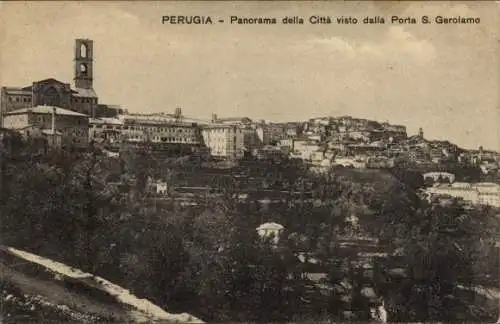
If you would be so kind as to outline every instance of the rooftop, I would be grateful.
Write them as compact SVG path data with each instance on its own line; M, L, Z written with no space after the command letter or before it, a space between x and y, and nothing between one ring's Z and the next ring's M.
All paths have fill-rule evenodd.
M210 124L202 125L202 128L209 129L215 129L226 128L228 129L237 127L237 125L235 124L225 124L214 123ZM238 128L239 130L239 127Z
M256 229L259 230L281 230L285 228L280 224L273 222L269 222L261 225Z
M57 115L75 116L86 117L88 116L77 112L76 112L58 107L52 106L35 106L37 107L28 108L24 108L15 110L5 113L5 115L14 115L30 113L43 114L52 114L54 110Z
M94 124L107 124L118 125L122 125L123 123L123 121L119 119L115 118L89 118L89 123Z
M73 95L76 97L95 98L97 98L97 94L96 93L93 89L75 88L74 90L75 92Z
M12 95L32 95L32 92L28 90L23 89L19 87L4 87L6 93Z
M62 135L62 133L56 130L53 131L52 129L45 129L47 130L42 130L42 133L46 135Z

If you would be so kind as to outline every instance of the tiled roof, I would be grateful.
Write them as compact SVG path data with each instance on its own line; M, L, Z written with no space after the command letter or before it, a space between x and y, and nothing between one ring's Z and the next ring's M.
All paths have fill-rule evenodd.
M262 224L256 229L260 230L262 229L271 230L280 230L285 228L280 224L273 222L269 222L267 223Z
M231 129L236 127L238 125L224 124L215 123L211 124L203 125L202 128L207 129L217 129L222 128Z
M7 94L14 95L32 95L32 92L28 90L25 90L21 88L17 87L5 87L5 90Z
M89 123L94 124L108 124L119 125L123 125L123 121L119 119L113 118L90 118L89 121Z
M58 107L50 106L35 106L37 107L29 108L24 108L15 110L5 113L5 115L25 114L29 112L41 114L52 114L54 108L57 115L78 116L84 117L88 116L77 112L76 112Z
M75 91L74 96L77 97L93 98L97 98L97 95L94 89L75 88L74 91Z

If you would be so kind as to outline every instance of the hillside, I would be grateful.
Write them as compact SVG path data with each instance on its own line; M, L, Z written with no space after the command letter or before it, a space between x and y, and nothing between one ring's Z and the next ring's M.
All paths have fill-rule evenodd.
M144 299L138 299L127 290L104 279L57 262L26 252L12 248L1 246L0 251L1 282L2 320L8 322L17 323L23 321L78 322L82 323L95 322L142 323L203 323L189 314L169 314L159 307Z

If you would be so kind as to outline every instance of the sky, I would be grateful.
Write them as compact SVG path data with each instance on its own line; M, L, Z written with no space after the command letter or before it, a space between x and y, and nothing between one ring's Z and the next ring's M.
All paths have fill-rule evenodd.
M0 2L0 84L6 86L23 86L51 77L72 84L73 72L74 38L88 38L94 40L94 88L98 94L100 103L118 104L132 112L172 112L179 106L187 117L209 118L214 113L222 117L238 116L277 121L298 121L314 117L347 115L406 125L411 136L422 126L426 138L451 141L465 148L476 148L481 145L488 149L500 150L499 52L500 42L500 4L496 2L324 2L105 2L17 2ZM271 17L300 16L308 20L310 15L368 17L383 16L387 23L374 25L305 24L301 25L232 25L227 22L232 15L243 17ZM421 19L421 15L455 17L479 17L482 21L478 25L392 24L388 21L392 15ZM176 25L162 24L162 15L197 15L224 19L227 23L208 25Z

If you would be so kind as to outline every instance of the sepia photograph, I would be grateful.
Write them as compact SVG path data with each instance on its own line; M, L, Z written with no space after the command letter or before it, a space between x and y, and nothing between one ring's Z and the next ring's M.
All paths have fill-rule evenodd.
M500 1L0 1L0 323L407 323L500 322Z

